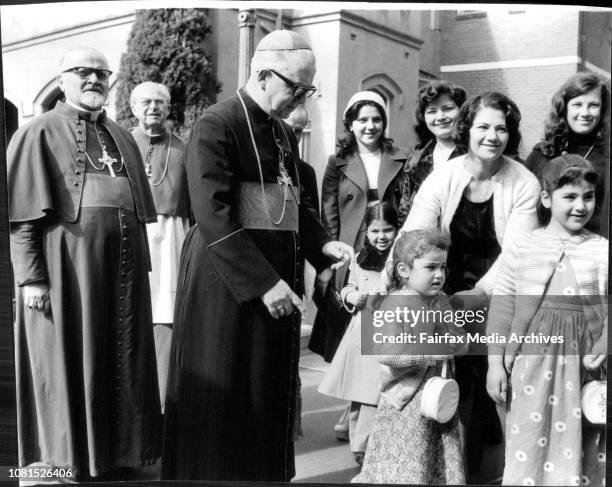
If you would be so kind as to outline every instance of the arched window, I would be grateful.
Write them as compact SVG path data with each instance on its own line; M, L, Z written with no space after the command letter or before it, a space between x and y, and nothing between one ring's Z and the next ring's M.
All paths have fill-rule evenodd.
M41 101L41 107L43 113L51 110L55 107L56 103L60 100L64 100L64 94L57 85L52 91L48 93L46 97Z
M386 73L378 72L367 75L361 80L359 89L373 91L379 94L385 101L389 115L389 124L392 119L399 120L399 112L403 106L403 92L399 85Z
M60 89L56 78L53 78L43 87L35 98L33 103L34 115L37 116L53 109L58 101L64 99L63 93Z

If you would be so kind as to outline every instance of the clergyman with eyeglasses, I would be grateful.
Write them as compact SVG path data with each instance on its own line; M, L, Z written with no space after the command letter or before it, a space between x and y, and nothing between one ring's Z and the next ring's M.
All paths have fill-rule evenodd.
M161 478L165 479L198 480L288 481L295 475L293 446L300 331L300 314L304 255L319 272L330 266L343 265L352 255L352 248L343 243L332 241L320 222L310 198L302 193L297 167L299 157L296 138L282 119L316 89L312 86L315 69L314 55L306 41L299 35L287 30L271 32L260 41L251 62L251 74L246 84L235 95L208 108L192 130L184 156L195 223L184 242L178 286L165 413L165 428Z
M170 93L166 85L148 81L137 85L132 91L130 98L131 109L139 124L130 131L139 148L151 189L157 213L157 221L147 224L147 234L151 258L151 270L149 274L153 320L153 325L161 406L163 413L166 389L178 269L182 245L189 227L189 215L190 207L185 168L183 162L184 142L172 133L166 125L171 105Z
M140 153L130 133L108 118L103 109L108 93L110 72L106 56L94 49L81 47L69 51L61 61L57 82L66 99L16 132L8 147L8 176L11 253L16 287L16 313L15 336L19 455L19 466L38 464L56 467L70 481L132 479L142 465L153 463L159 455L161 417L156 372L148 278L150 264L144 223L156 220L156 213Z

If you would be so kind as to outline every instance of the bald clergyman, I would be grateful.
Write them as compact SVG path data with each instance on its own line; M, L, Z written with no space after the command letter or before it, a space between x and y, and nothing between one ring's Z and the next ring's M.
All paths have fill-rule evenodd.
M302 255L321 272L336 259L343 263L352 256L352 248L331 240L321 224L308 197L300 198L297 142L289 127L281 120L316 89L311 85L315 72L314 55L303 37L287 30L270 32L256 47L247 84L233 96L207 109L192 131L184 153L188 183L196 225L188 233L181 258L165 416L165 436L162 463L162 479L209 480L288 481L295 475L293 442L299 350L301 297L303 290Z
M110 71L105 55L92 48L76 48L62 58L57 80L66 100L18 130L8 147L8 178L12 261L16 286L16 312L15 335L19 449L19 465L41 464L62 468L67 480L117 480L134 478L140 467L153 462L159 456L160 414L148 279L149 259L144 223L156 220L155 209L138 147L129 133L107 117L102 108L108 94Z
M147 230L152 268L149 276L150 280L155 342L160 397L163 413L167 380L174 308L180 256L183 242L189 227L189 215L190 207L185 169L183 161L184 143L165 126L170 109L170 94L168 88L163 84L151 82L143 82L135 87L130 98L131 110L140 123L131 132L138 145L149 181L157 213L157 221L147 224Z

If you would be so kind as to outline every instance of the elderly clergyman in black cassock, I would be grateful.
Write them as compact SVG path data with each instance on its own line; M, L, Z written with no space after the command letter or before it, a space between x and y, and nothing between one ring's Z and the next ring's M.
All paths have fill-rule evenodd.
M144 223L156 220L156 213L138 147L129 133L107 117L102 107L108 95L110 70L105 56L95 49L81 47L68 52L61 61L58 83L66 99L16 132L8 148L8 175L11 252L16 288L16 313L15 336L19 451L20 467L35 463L58 468L67 480L116 480L133 478L141 466L152 463L159 455L161 419L156 372L148 278L149 260Z
M299 349L303 255L321 272L335 260L338 267L352 257L352 249L344 244L332 241L322 226L308 197L301 194L297 167L299 155L296 140L288 126L281 121L314 90L315 60L308 43L299 35L289 31L273 31L260 41L251 63L249 82L233 96L209 108L192 130L185 154L188 183L196 225L191 229L185 241L181 262L166 406L165 436L162 459L162 479L288 481L295 475L293 441Z

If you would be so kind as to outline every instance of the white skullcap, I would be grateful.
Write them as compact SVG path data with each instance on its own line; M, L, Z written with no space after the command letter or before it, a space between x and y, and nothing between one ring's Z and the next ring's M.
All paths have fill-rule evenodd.
M258 44L255 51L274 51L295 50L299 50L303 49L307 50L311 50L311 47L301 35L295 32L288 30L275 30L265 36Z

